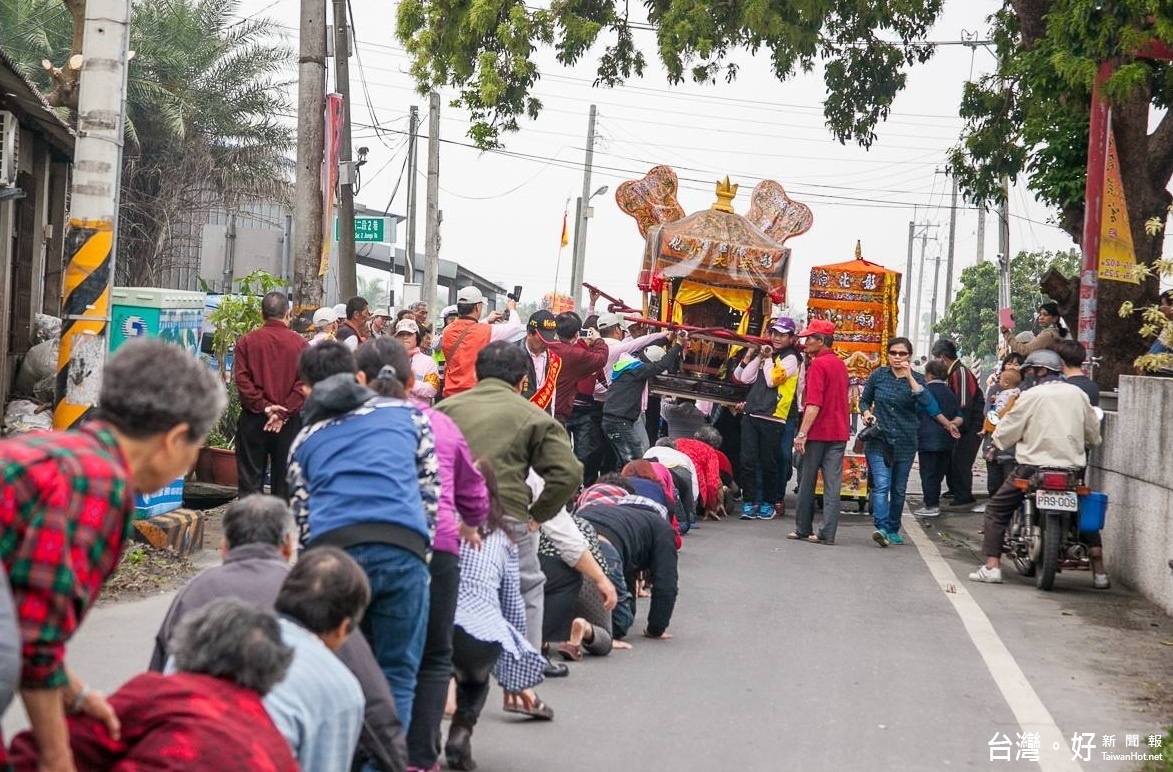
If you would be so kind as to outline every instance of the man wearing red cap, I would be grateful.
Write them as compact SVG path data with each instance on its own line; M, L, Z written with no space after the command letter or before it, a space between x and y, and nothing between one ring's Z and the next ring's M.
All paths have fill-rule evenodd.
M821 544L834 544L840 511L840 493L843 459L849 434L848 374L845 364L832 350L835 327L829 320L813 319L797 336L806 338L806 351L809 356L803 400L805 406L801 426L795 436L794 451L803 455L800 476L795 529L787 538L806 540ZM816 480L821 469L824 483L823 505L823 520L818 535L813 532L813 515Z

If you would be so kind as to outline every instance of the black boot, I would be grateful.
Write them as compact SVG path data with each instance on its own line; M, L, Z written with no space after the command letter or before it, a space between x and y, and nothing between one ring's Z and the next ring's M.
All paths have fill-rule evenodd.
M475 770L477 766L471 755L471 742L472 728L463 724L458 723L454 720L451 725L444 749L448 767L452 770L462 770L468 772Z

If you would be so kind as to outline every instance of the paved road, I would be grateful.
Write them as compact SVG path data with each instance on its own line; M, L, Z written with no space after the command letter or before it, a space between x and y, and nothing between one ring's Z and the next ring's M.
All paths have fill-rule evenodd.
M997 587L975 586L963 580L973 561L965 552L938 546L941 523L928 532L909 520L910 544L881 550L870 541L870 518L848 515L840 529L838 546L826 547L784 539L794 521L709 523L688 537L681 558L682 587L669 642L636 639L634 650L572 665L572 677L547 683L539 691L558 714L550 725L520 721L501 712L496 691L474 737L474 754L483 769L516 772L593 772L597 770L915 770L1040 768L1046 770L1137 769L1137 763L1104 762L1098 746L1087 763L1074 764L1068 745L1074 732L1116 736L1116 753L1124 753L1125 734L1157 734L1169 718L1139 712L1128 695L1107 687L1121 672L1113 663L1113 630L1091 630L1081 616L1059 613L1086 603L1134 602L1124 590L1092 593L1088 574L1064 575L1062 592L1044 597L1022 582ZM154 631L170 599L165 596L96 610L71 649L71 662L96 685L111 689L145 665ZM990 741L1029 730L1043 734L1042 763L991 761ZM24 720L16 709L4 721L9 733Z

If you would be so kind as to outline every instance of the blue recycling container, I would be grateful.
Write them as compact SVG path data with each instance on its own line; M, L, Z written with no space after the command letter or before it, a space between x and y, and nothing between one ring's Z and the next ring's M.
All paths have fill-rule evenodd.
M142 287L115 287L112 294L110 352L114 351L127 341L139 337L157 337L180 346L198 357L206 294L198 292ZM171 482L162 490L152 494L136 494L136 519L144 519L172 511L182 506L185 479L180 478Z
M1080 516L1079 527L1080 532L1093 532L1100 531L1104 527L1108 502L1108 495L1101 492L1093 491L1079 497L1079 512Z

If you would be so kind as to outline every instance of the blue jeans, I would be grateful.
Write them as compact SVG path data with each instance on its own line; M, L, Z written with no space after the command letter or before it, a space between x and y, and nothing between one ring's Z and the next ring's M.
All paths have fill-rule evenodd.
M406 736L412 717L417 677L426 638L429 609L429 571L426 562L405 549L383 543L364 543L346 549L347 553L364 569L371 587L371 601L362 620L361 627L389 684Z
M907 483L913 462L912 458L894 460L891 466L886 463L883 451L883 443L870 442L865 445L865 454L871 475L871 480L869 493L875 529L889 533L899 533L901 525L901 517L905 504Z

